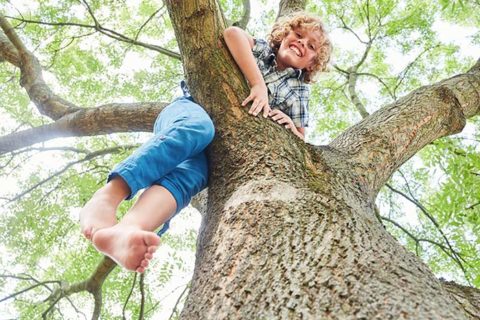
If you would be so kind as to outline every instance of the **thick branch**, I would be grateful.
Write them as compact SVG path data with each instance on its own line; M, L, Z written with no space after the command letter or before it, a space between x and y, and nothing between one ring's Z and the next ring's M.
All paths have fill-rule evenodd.
M443 288L452 295L459 305L461 305L463 309L469 318L470 319L480 319L480 290L476 289L476 288L459 285L452 281L441 281Z
M234 25L239 27L243 29L247 29L246 28L250 19L251 6L250 5L250 0L243 0L243 12L242 17L239 21L234 23Z
M438 138L459 132L463 129L466 119L474 116L480 113L480 61L467 73L459 75L432 85L419 88L408 95L381 109L346 131L334 140L330 146L342 152L348 156L356 172L361 176L364 183L373 197L396 169L427 144Z
M305 10L306 4L306 0L281 0L280 3L279 10L277 18L287 15L296 11L301 11Z
M349 68L348 71L348 86L349 96L351 101L355 106L357 110L363 118L365 118L370 115L369 114L365 107L360 100L360 98L357 93L356 90L356 85L358 77L358 75L356 72L357 68Z
M45 115L56 120L69 113L79 109L78 107L68 102L57 96L52 92L43 79L42 70L40 64L33 54L27 49L10 24L3 16L0 16L0 25L6 35L18 52L19 60L19 67L21 71L21 86L25 88L32 102L34 102L41 114ZM11 55L14 51L7 45L2 47L9 52L5 55ZM16 63L15 59L9 59Z
M3 33L0 33L0 60L5 60L17 67L21 66L20 65L20 58L17 50L15 47L8 39Z
M82 109L64 116L53 123L0 137L0 155L37 143L60 137L83 136L91 136L122 132L150 132L156 117L159 113L167 104L162 102L147 102L143 103L108 104L96 108Z

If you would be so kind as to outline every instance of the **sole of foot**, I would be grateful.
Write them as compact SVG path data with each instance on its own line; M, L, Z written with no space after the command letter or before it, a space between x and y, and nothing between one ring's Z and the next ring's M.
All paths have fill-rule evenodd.
M114 226L97 230L93 235L92 242L98 251L108 256L124 268L131 271L144 272L148 266L149 262L152 258L155 251L160 243L160 237L155 233L131 227L126 227L119 224Z

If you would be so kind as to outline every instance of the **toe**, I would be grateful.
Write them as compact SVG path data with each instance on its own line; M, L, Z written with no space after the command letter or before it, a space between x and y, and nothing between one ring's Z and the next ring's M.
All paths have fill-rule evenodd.
M154 233L148 232L149 233L144 236L144 241L146 245L150 247L151 246L158 246L160 242L160 237Z
M144 259L151 260L153 258L153 254L147 252L144 257L146 258Z
M82 232L86 239L87 238L89 240L93 239L92 238L92 228L87 228L82 231Z
M149 264L149 261L147 260L142 260L141 265L140 263L140 267L147 268Z
M149 248L148 246L147 253L154 254L157 248L156 246L150 246Z

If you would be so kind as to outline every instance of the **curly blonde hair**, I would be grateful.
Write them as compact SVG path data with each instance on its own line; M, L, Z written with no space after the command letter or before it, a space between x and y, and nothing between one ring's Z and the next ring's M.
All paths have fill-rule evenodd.
M318 72L325 71L329 62L332 49L332 45L324 26L319 17L311 15L305 12L299 11L283 17L278 20L273 26L270 35L268 36L268 40L275 54L277 53L281 43L291 30L299 28L302 29L307 29L310 31L318 31L320 36L319 40L320 46L316 49L317 54L314 60L312 67L307 70L304 70L304 80L307 84L313 82L313 78Z

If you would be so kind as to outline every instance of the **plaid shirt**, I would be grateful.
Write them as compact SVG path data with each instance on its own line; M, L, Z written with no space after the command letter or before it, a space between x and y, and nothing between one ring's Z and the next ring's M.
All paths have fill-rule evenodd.
M290 68L280 71L276 70L276 66L275 55L272 49L266 41L262 39L255 39L255 44L252 51L265 82L269 91L269 103L272 108L281 110L291 118L296 127L308 127L308 118L309 86L303 82L303 77L302 70Z

